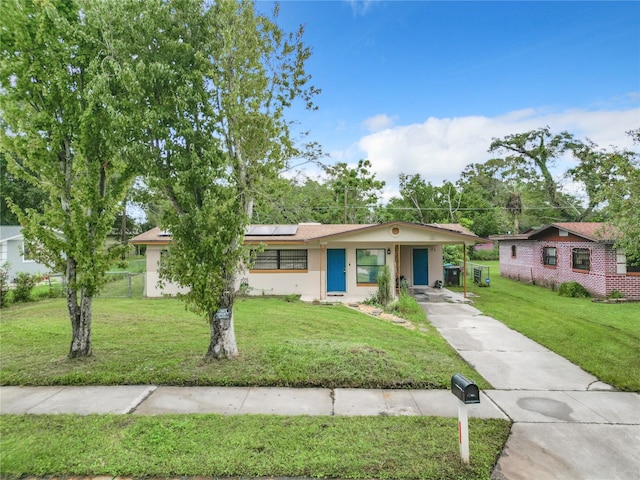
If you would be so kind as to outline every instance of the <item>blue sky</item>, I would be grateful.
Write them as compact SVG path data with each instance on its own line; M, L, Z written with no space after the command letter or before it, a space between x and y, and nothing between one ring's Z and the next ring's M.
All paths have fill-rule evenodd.
M318 112L292 111L292 115L330 155L326 162L342 161L351 164L362 158L370 159L378 176L388 183L387 196L396 192L398 173L418 173L435 184L456 179L466 164L491 158L486 151L492 138L548 126L556 133L566 129L580 138L590 138L602 146L632 147L624 131L640 127L640 2L522 2L333 1L280 1L279 25L288 32L305 24L305 42L314 52L306 66L314 85L323 91L317 98ZM264 1L257 4L261 11L269 11L273 3Z

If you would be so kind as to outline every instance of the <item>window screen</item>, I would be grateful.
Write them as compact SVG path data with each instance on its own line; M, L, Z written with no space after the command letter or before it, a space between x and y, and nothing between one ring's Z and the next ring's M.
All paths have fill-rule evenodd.
M253 269L256 270L307 270L307 250L266 250L256 254Z
M543 250L543 264L545 265L552 266L556 266L557 264L557 251L556 247L544 247Z
M579 270L590 270L590 250L585 248L574 248L572 251L572 268Z

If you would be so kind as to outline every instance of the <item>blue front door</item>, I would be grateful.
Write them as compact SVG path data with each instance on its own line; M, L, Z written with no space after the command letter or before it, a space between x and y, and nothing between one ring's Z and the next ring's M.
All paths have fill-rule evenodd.
M428 285L428 249L413 249L413 285Z
M346 272L345 261L346 257L344 249L327 249L327 292L346 292Z

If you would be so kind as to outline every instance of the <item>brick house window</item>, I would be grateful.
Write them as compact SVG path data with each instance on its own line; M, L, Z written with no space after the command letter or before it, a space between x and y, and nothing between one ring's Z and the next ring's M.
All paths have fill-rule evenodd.
M256 253L254 264L252 270L307 270L308 261L307 254L307 250L264 250L266 251Z
M511 256L512 258L516 258L516 253L517 253L516 249L516 245L512 245L511 248Z
M574 248L572 251L572 269L579 270L590 271L590 250L586 248Z
M543 247L543 264L547 266L557 266L557 251L556 247Z
M616 249L616 273L618 274L636 276L640 276L640 259L634 260L627 257L624 251L620 249Z

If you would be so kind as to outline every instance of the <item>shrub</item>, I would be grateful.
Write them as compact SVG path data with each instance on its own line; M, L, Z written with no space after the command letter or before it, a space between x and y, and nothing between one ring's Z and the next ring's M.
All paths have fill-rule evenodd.
M380 303L384 306L388 305L391 301L393 297L391 282L391 277L389 265L385 265L383 271L382 275L378 276L378 299Z
M365 298L361 303L368 305L375 306L379 306L380 304L378 297L378 292L374 292L376 293L372 293Z
M9 290L8 285L9 273L8 268L9 270L9 264L5 262L0 268L0 309L8 305L9 301L7 294Z
M28 273L22 272L17 273L16 286L13 293L13 298L15 302L27 302L31 301L31 294L34 287L37 281L37 276Z
M420 305L417 302L407 291L401 290L398 301L393 303L390 309L393 312L397 312L404 316L410 315L418 313L421 309Z
M463 262L463 251L461 245L443 245L443 260L445 264L450 264L457 265Z
M480 250L470 249L470 260L490 261L499 260L499 250L497 246L490 250Z
M625 295L619 291L618 290L614 290L609 293L608 298L613 299L620 299L625 298Z
M592 295L579 283L575 281L561 283L558 289L558 294L563 297L584 298L588 298Z

